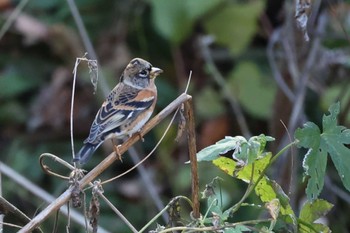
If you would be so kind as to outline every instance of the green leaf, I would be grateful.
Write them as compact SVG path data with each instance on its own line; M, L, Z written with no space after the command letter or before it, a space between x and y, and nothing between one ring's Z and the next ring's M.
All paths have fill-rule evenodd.
M321 217L325 216L333 207L334 205L330 203L325 200L319 199L316 200L312 202L306 202L303 206L301 210L299 218L307 222L309 222L311 223L317 220Z
M234 55L238 55L242 53L250 43L253 37L257 30L258 18L264 9L265 1L249 1L251 2L239 3L233 2L211 17L207 19L204 25L208 33L214 35L218 43L228 46L230 50Z
M197 161L211 161L219 157L221 155L219 154L224 154L231 150L235 150L239 148L241 144L246 142L246 139L240 136L233 137L229 136L226 136L225 138L217 142L213 145L207 147L203 149L197 153Z
M223 171L227 174L233 177L237 162L232 159L225 157L220 157L214 160L213 159L213 164L219 168L219 169Z
M238 63L234 70L229 74L228 84L233 93L236 95L240 103L245 110L252 115L262 119L266 119L270 117L272 113L272 106L274 102L275 98L276 86L272 79L267 76L262 75L262 72L259 68L254 62L243 61Z
M338 125L337 119L340 109L339 101L338 103L331 105L329 109L330 115L323 115L323 132L313 123L309 122L305 123L303 128L298 128L295 133L295 138L299 140L297 146L309 149L308 150L303 160L304 175L309 177L308 184L306 190L307 197L309 201L315 200L319 196L324 184L324 179L327 162L327 154L329 154L339 174L345 188L350 191L350 176L347 174L350 169L350 149L344 146L350 144L350 130Z
M217 159L220 155L232 150L233 152L233 158L243 164L250 164L254 162L259 156L264 156L263 151L268 141L273 141L274 138L260 134L262 135L252 137L247 141L244 137L240 136L230 137L232 136L227 136L223 139L219 141L215 144L207 147L203 149L197 153L197 161L211 161Z
M306 225L302 224L304 222L310 225L319 232L330 232L329 228L326 226L322 224L318 223L312 223L315 221L324 216L332 209L334 205L324 200L320 199L316 199L315 201L311 202L306 202L302 208L300 213L298 226L299 228L299 232L304 233L311 232L315 232Z
M200 1L194 0L151 0L152 8L153 23L158 30L162 35L173 43L178 44L188 37L196 20L204 14L219 4L223 0L204 0Z

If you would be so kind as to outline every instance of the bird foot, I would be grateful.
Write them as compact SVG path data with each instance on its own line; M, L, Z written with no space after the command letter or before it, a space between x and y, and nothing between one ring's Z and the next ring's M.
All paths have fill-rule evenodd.
M122 162L123 162L122 159L122 155L119 149L121 146L122 145L113 145L114 147L114 151L118 157L118 159Z
M134 133L138 135L139 139L143 142L145 141L143 137L143 136L139 130L138 132Z

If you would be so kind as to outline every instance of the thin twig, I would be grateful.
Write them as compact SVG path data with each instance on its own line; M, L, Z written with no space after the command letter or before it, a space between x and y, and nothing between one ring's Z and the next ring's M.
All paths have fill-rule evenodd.
M162 201L159 193L157 190L156 185L154 185L154 181L152 180L150 175L149 173L143 164L139 164L141 165L137 167L137 171L138 171L145 187L148 190L150 198L152 199L158 211L159 211L164 208L164 205ZM133 146L128 149L128 152L134 164L140 163L140 159L136 150ZM162 216L164 221L167 221L168 217L166 213Z
M71 140L72 158L74 158L75 157L74 146L73 124L74 108L74 101L76 82L76 78L78 67L81 61L86 61L89 68L90 76L95 75L95 71L98 78L98 74L97 65L97 60L92 60L87 58L87 53L85 53L82 57L76 58L75 66L74 67L73 72L73 76L72 93L71 100L70 119L70 136ZM92 80L92 82L94 86L94 91L96 91L96 84L97 80ZM77 165L74 162L75 166Z
M0 206L1 212L9 212L16 216L17 219L24 223L28 223L31 219L20 210L9 202L4 198L1 195L0 198ZM40 228L36 228L33 232L43 232ZM3 221L4 220L1 220L1 225Z
M297 89L299 91L297 91L295 103L293 107L292 113L288 124L288 128L290 132L294 132L295 129L299 121L299 119L305 114L301 114L302 109L303 110L305 95L306 97L307 85L308 82L311 77L310 72L312 69L314 65L317 58L317 54L318 54L321 41L321 37L315 37L307 59L306 62L305 67L302 72L301 75ZM317 28L317 33L315 34L320 34L321 29L324 29L326 21L325 15L321 14L319 18L319 24Z
M45 156L46 157L53 159L54 161L59 163L67 168L71 170L75 170L73 166L57 156L50 153L44 153L40 155L39 159L39 163L43 171L47 174L52 175L65 180L69 180L70 178L71 177L61 175L61 174L56 173L51 170L50 167L45 164L44 163Z
M292 138L289 131L288 132L288 128L285 123L281 120L280 121L286 131L287 134L289 139L290 143L293 142ZM290 179L289 183L288 196L290 197L292 187L293 179L293 175L292 173ZM291 165L291 170L293 170L294 166L294 161L293 157L294 153L291 153L291 162L290 167Z
M32 230L49 216L63 205L70 200L71 194L74 187L70 187L54 201L41 212L36 216L32 220L32 221L22 228L19 232L23 233L28 232ZM181 95L171 103L157 115L148 122L143 128L140 133L144 135L147 133L161 121L171 113L177 109L181 104L193 97L184 93ZM83 189L87 185L106 169L115 161L118 159L118 156L113 152L85 176L79 183L80 188ZM126 152L128 148L141 139L138 134L131 137L120 146L119 149L120 155Z
M72 92L71 101L70 118L70 136L71 142L72 158L75 158L74 143L73 127L74 105L75 88L76 84L76 78L78 66L81 60L81 58L76 58L75 67L74 65L73 73L73 77ZM87 54L85 53L83 57L86 57ZM76 163L74 163L74 166L76 166Z
M66 0L77 27L83 43L86 50L93 60L98 60L97 56L87 32L80 14L74 1L72 0ZM100 76L100 83L101 91L102 89L104 95L107 96L109 92L109 88L105 78L104 77L103 73L101 73Z
M1 222L1 224L7 226L15 228L19 228L19 229L22 227L16 224L9 223L5 222Z
M0 172L4 175L10 178L20 186L27 190L33 194L46 202L51 204L55 202L55 197L54 197L44 190L42 189L38 186L30 181L25 177L19 174L14 170L5 164L1 162L0 163ZM71 210L71 214L72 220L81 225L81 226L85 226L85 221L83 216L78 212L74 210ZM62 207L61 211L64 215L68 214L66 209ZM100 232L108 233L108 231L103 228L100 228L99 231ZM35 227L30 230L37 228ZM34 218L33 217L32 222Z
M2 39L5 34L11 26L15 20L16 20L18 16L22 11L29 0L22 0L16 7L12 12L11 14L6 21L2 27L0 31L0 40Z
M136 233L138 232L134 227L128 220L108 199L100 192L98 192L98 194L107 204L122 220L125 224L126 223L132 232Z
M267 55L270 66L272 70L273 76L277 84L289 100L290 102L294 102L295 96L291 89L290 89L288 85L283 78L276 63L276 60L274 54L274 47L277 42L281 36L281 30L277 28L272 34L269 40L267 47Z
M193 204L192 204L191 200L190 200L185 196L176 196L155 216L140 230L139 229L139 233L142 233L144 231L154 222L168 209L172 204L180 199L183 199L187 201L192 208L193 208Z

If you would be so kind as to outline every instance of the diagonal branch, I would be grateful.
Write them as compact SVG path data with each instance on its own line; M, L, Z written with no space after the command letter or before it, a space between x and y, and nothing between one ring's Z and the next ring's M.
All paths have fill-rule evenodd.
M18 232L22 233L29 232L36 228L36 227L53 213L70 200L73 187L70 187L63 193L53 202L49 205L41 212L36 216L26 225ZM192 98L189 94L183 93L146 124L141 131L140 134L143 135L147 133L171 113L176 110L179 106ZM107 157L99 164L87 174L82 179L79 183L79 187L82 189L92 181L105 170L115 161L119 158L114 152ZM120 146L119 149L120 154L126 153L127 149L137 142L140 138L138 134L131 137Z

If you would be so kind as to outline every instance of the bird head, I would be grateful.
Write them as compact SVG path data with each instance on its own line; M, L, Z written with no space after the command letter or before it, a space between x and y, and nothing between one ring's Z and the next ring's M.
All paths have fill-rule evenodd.
M147 87L150 83L150 80L155 79L159 74L163 72L162 70L156 67L154 67L147 61L140 58L133 58L129 63L125 69L123 73L120 81L125 83L126 84L134 87L139 89Z

